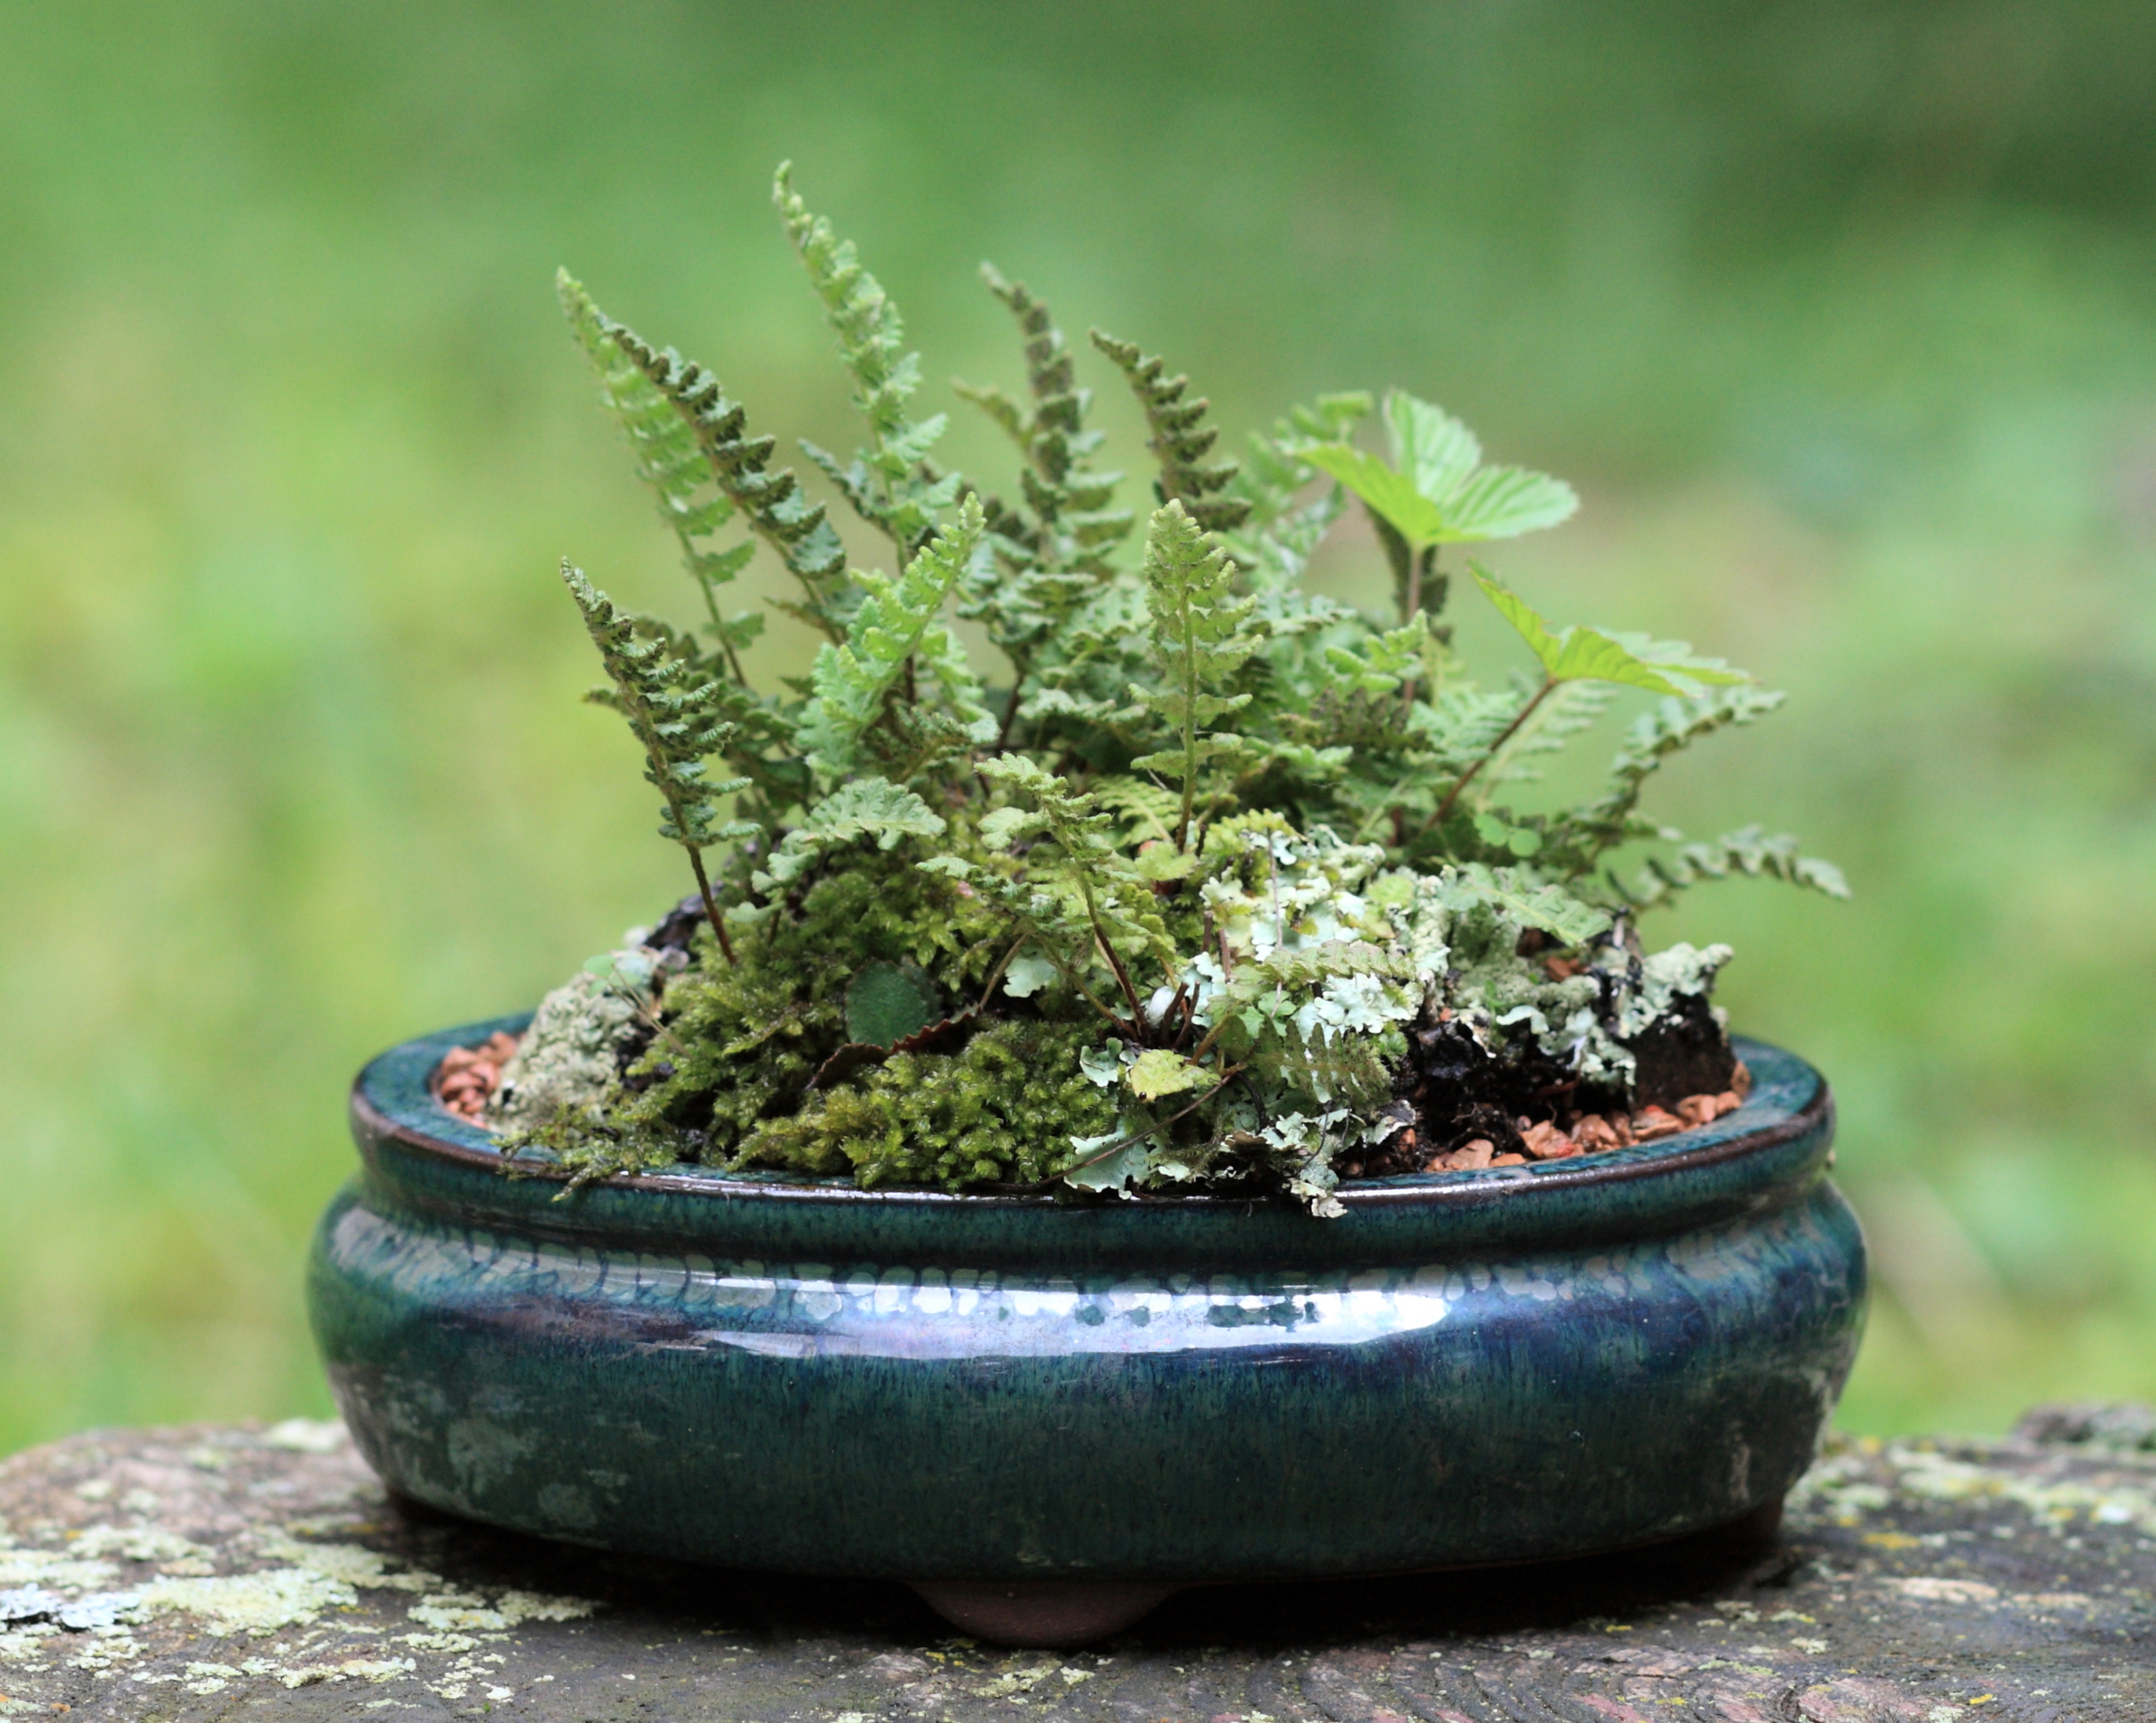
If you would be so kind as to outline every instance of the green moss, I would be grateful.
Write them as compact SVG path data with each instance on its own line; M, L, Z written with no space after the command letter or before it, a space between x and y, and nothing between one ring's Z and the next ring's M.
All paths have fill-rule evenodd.
M1101 1039L1096 1025L1019 1020L984 1028L955 1054L901 1054L825 1093L819 1091L798 1112L767 1121L748 1139L733 1163L779 1167L827 1176L850 1170L863 1187L886 1182L937 1185L951 1190L980 1182L1036 1182L1054 1177L1070 1156L1070 1138L1108 1131L1114 1122L1112 1103L1080 1069L1079 1054Z

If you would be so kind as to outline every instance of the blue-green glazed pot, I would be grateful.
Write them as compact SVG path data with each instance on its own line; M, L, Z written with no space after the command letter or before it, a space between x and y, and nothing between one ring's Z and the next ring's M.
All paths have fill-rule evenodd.
M311 1317L336 1395L361 1451L393 1490L434 1507L540 1536L737 1567L949 1582L1066 1582L1152 1597L1187 1582L1365 1575L1578 1555L1666 1538L1769 1511L1808 1464L1854 1358L1866 1303L1864 1245L1854 1215L1827 1179L1833 1107L1820 1074L1784 1051L1740 1042L1755 1085L1742 1110L1686 1136L1576 1161L1348 1183L1345 1218L1319 1221L1288 1201L947 1194L692 1171L613 1180L564 1196L558 1176L505 1177L492 1141L438 1106L427 1080L443 1054L522 1018L453 1029L387 1052L361 1073L351 1105L363 1169L328 1208L311 1255Z

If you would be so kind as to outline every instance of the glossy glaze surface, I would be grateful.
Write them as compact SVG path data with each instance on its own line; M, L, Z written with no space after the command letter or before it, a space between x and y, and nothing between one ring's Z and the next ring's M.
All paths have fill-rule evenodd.
M885 1192L686 1172L562 1193L552 1177L504 1178L491 1141L434 1105L424 1079L444 1051L512 1020L465 1027L393 1050L361 1074L352 1112L365 1168L324 1216L310 1274L314 1323L341 1403L364 1453L393 1488L450 1511L548 1536L748 1567L914 1578L1199 1580L1348 1574L1545 1556L1620 1546L1731 1520L1779 1496L1802 1469L1854 1356L1866 1293L1856 1219L1825 1178L1832 1107L1816 1072L1779 1049L1743 1044L1757 1082L1747 1107L1706 1131L1584 1161L1352 1184L1344 1219L1317 1222L1290 1204L1178 1197L1143 1202Z

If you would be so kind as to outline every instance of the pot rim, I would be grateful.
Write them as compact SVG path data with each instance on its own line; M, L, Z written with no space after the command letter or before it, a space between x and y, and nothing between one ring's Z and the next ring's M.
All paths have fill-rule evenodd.
M1342 1180L1335 1194L1349 1213L1484 1205L1493 1197L1666 1179L1755 1157L1812 1137L1824 1161L1835 1106L1825 1078L1800 1058L1772 1044L1732 1034L1732 1042L1753 1074L1753 1092L1738 1111L1673 1137L1595 1154L1517 1167ZM963 1212L1041 1210L1064 1212L1105 1203L1122 1213L1165 1210L1184 1215L1249 1211L1288 1199L1247 1194L1149 1192L1132 1197L1077 1192L1059 1184L981 1192L957 1192L915 1187L861 1188L844 1177L810 1179L775 1172L720 1172L692 1167L679 1172L612 1175L583 1188L737 1203L743 1199L865 1209L955 1209ZM356 1076L350 1095L352 1127L362 1150L390 1143L445 1166L567 1185L571 1173L546 1161L505 1156L487 1132L448 1111L430 1091L432 1074L451 1049L478 1044L496 1030L520 1033L532 1016L526 1013L454 1027L403 1043L372 1059Z

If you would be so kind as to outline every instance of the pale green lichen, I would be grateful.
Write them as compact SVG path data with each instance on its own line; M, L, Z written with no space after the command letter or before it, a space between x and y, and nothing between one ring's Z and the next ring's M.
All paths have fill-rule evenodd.
M652 954L634 946L598 960L545 997L511 1059L502 1068L500 1083L488 1105L487 1122L498 1131L528 1130L565 1115L575 1115L600 1106L618 1084L621 1052L636 1033L651 1002Z

